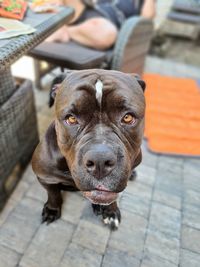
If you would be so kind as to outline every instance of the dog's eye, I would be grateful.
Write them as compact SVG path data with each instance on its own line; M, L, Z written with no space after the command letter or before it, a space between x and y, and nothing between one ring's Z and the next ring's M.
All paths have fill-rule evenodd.
M129 124L134 124L136 121L136 119L132 114L128 113L122 118L122 123Z
M67 124L72 125L78 124L78 122L76 118L72 115L68 115L70 116L67 116L65 120L67 123Z

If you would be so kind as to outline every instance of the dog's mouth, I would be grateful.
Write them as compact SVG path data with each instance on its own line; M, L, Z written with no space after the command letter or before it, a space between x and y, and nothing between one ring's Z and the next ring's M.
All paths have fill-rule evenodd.
M87 191L83 191L83 195L87 198L94 204L104 205L108 205L115 201L116 201L117 197L118 197L118 193L112 192L107 190L103 190L95 189L97 190Z

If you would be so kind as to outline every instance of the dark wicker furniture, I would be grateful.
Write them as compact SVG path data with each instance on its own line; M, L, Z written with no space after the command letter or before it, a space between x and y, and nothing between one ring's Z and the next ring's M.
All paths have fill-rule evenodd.
M25 79L18 87L13 94L5 103L0 106L0 145L1 149L0 158L0 208L10 193L12 186L10 185L7 186L7 178L12 171L18 162L21 169L29 162L33 151L38 142L38 138L37 123L34 100L33 90L31 81Z
M19 58L41 42L54 31L69 20L73 14L73 10L70 8L60 8L59 13L40 15L42 14L34 14L29 10L25 18L24 22L30 24L38 30L34 33L29 35L25 35L9 39L0 40L0 209L10 192L6 182L8 177L17 163L23 166L29 161L32 153L38 141L38 136L36 115L32 84L29 80L21 81L17 87L15 81L11 74L10 65L16 61Z
M200 24L200 1L196 0L174 0L172 7L172 10L169 12L168 17L170 19L177 21L195 24Z
M29 55L33 57L35 61L36 87L41 88L40 78L49 71L49 69L43 70L42 65L42 60L47 61L51 69L54 67L59 66L63 68L75 69L101 68L119 70L126 72L134 72L142 75L146 55L148 51L153 31L153 24L151 20L145 19L139 16L134 16L125 21L121 28L116 42L113 48L107 51L100 51L88 48L71 41L67 43L50 43L44 42L29 52Z

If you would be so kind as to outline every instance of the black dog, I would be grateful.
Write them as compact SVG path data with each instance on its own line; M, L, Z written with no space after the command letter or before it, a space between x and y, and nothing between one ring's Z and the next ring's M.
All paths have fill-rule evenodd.
M105 223L111 225L111 228L117 228L121 219L120 212L117 206L117 201L118 193L124 190L131 175L134 169L141 161L141 145L143 134L144 122L145 102L143 92L146 84L136 76L115 71L94 69L95 70L72 71L67 74L63 82L54 86L51 97L55 98L56 119L49 127L43 139L37 147L33 156L32 163L33 169L41 183L47 191L48 195L48 200L44 206L42 214L43 221L51 222L57 219L61 216L61 207L62 203L61 190L79 190L91 201L95 214L101 214Z

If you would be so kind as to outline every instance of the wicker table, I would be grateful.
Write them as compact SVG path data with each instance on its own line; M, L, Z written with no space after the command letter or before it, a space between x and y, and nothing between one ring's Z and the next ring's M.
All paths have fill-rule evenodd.
M28 10L27 14L23 22L29 24L37 29L35 33L14 38L2 40L0 40L0 104L3 103L6 98L13 93L14 87L10 69L10 65L15 62L19 58L41 42L46 38L53 32L60 27L70 19L73 15L73 8L60 8L59 13L37 14L33 13L31 10Z
M16 164L24 166L30 158L35 147L38 141L38 136L36 114L32 87L32 83L29 80L23 81L17 88L9 66L23 55L29 52L30 50L41 42L57 29L70 20L73 15L73 8L68 8L60 7L57 13L39 14L35 14L29 9L23 22L29 24L38 30L31 34L8 39L0 40L0 210L11 191L9 176Z

